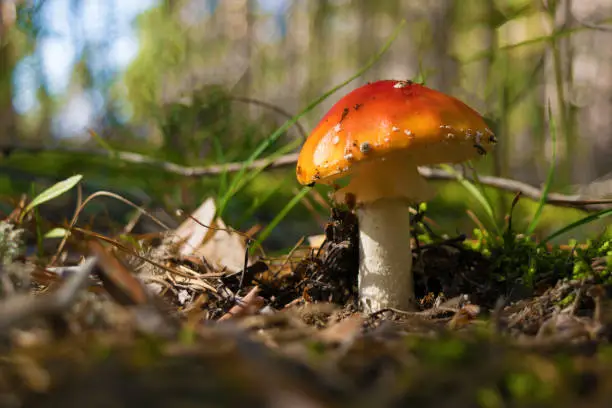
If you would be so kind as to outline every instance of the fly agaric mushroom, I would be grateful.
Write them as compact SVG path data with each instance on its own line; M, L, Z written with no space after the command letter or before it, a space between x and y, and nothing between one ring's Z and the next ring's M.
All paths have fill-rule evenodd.
M419 174L417 166L441 163L458 163L486 154L496 142L495 136L478 113L459 100L411 81L381 80L358 88L341 98L322 119L309 136L299 154L296 171L298 181L305 185L317 183L331 184L343 177L350 176L349 184L335 193L337 201L350 194L355 197L359 231L359 295L366 311L374 311L386 308L413 309L415 305L408 203L425 201L433 197L433 191Z

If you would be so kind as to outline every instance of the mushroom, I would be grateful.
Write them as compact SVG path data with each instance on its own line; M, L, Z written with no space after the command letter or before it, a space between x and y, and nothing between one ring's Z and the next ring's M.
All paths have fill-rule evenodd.
M299 155L296 171L298 181L304 185L319 183L334 185L338 179L350 176L349 184L334 193L337 202L349 196L355 199L359 230L359 269L358 282L360 299L365 311L377 311L385 308L414 309L415 305L410 228L409 203L427 201L433 197L434 191L419 174L417 166L441 163L458 163L486 154L496 142L495 136L478 113L459 100L411 81L382 80L359 87L341 98L322 119L306 140Z

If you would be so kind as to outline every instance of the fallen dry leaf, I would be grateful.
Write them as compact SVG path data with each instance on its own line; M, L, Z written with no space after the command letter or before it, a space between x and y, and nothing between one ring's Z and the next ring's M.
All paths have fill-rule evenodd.
M310 248L317 249L322 245L325 239L325 234L320 234L318 235L314 235L310 236L307 238Z
M212 235L215 231L207 227L213 223L216 210L214 199L208 197L191 215L191 217L186 218L183 222L174 232L174 241L180 243L179 252L182 256L192 255L195 251L205 240L207 236Z
M97 256L99 266L101 271L100 278L104 287L114 300L123 305L127 305L144 304L148 302L148 298L145 287L119 259L99 242L92 240L88 242L88 246L93 255Z
M246 250L246 245L245 238L242 234L229 230L221 218L217 218L214 222L213 226L215 229L211 235L193 254L204 257L208 262L219 270L225 269L230 272L236 272L241 271L244 267L244 261ZM253 263L250 256L247 262L247 267Z

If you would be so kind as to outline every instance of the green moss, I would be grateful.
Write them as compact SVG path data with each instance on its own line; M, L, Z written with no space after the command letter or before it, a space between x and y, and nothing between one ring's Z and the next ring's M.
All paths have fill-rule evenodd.
M572 278L576 279L584 279L589 278L594 279L596 283L608 284L612 283L612 239L600 239L598 240L588 240L586 247L576 247L575 254ZM602 260L597 268L593 268L593 263L597 258Z
M483 408L501 408L505 406L505 404L502 398L497 390L493 388L487 387L488 388L483 388L477 391L476 399L479 406Z
M506 376L505 380L505 384L513 400L520 404L545 402L554 396L554 385L544 381L538 376L531 372L526 371L522 372L512 373Z
M460 338L448 335L434 341L428 338L415 338L411 337L407 338L408 345L415 355L426 364L445 367L459 365L469 359L472 354L471 344Z
M571 293L565 297L560 301L557 304L558 306L563 307L569 306L571 304L575 301L576 297L575 293Z
M474 231L475 240L467 243L468 248L481 252L485 256L490 258L492 262L490 270L493 279L499 282L512 282L516 284L521 284L527 288L534 288L536 284L542 281L553 281L571 276L571 262L569 253L558 248L546 249L529 237L507 232L503 238L492 237L478 229Z
M533 288L540 283L553 283L560 279L592 279L597 283L607 284L611 283L612 259L612 240L607 239L595 240L588 240L585 246L571 245L563 247L558 246L546 247L539 244L533 238L513 233L506 233L503 238L493 237L477 228L473 233L474 239L466 243L467 247L481 253L492 261L490 272L493 278L499 282L511 281L523 285L527 288ZM597 269L592 266L594 260L599 260Z

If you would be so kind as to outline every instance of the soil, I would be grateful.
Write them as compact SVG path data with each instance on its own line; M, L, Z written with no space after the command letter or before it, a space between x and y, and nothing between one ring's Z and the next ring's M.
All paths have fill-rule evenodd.
M596 279L545 278L529 289L495 276L496 255L470 249L460 237L416 244L413 252L419 312L386 309L367 315L360 312L356 296L356 224L349 211L333 213L322 250L299 250L282 263L261 259L239 273L202 273L202 282L166 287L155 295L135 275L144 271L144 260L92 245L83 254L97 253L98 263L83 290L74 290L67 302L57 303L61 292L79 272L78 266L61 278L36 265L29 286L5 296L0 305L0 406L5 407L213 407L537 407L607 407L612 399L612 367L610 287ZM167 251L158 251L154 261L174 271L181 265L194 270L204 267L198 259L169 256ZM16 259L11 268L33 269L29 259ZM189 300L181 300L182 289L190 294ZM28 302L36 307L15 307Z

